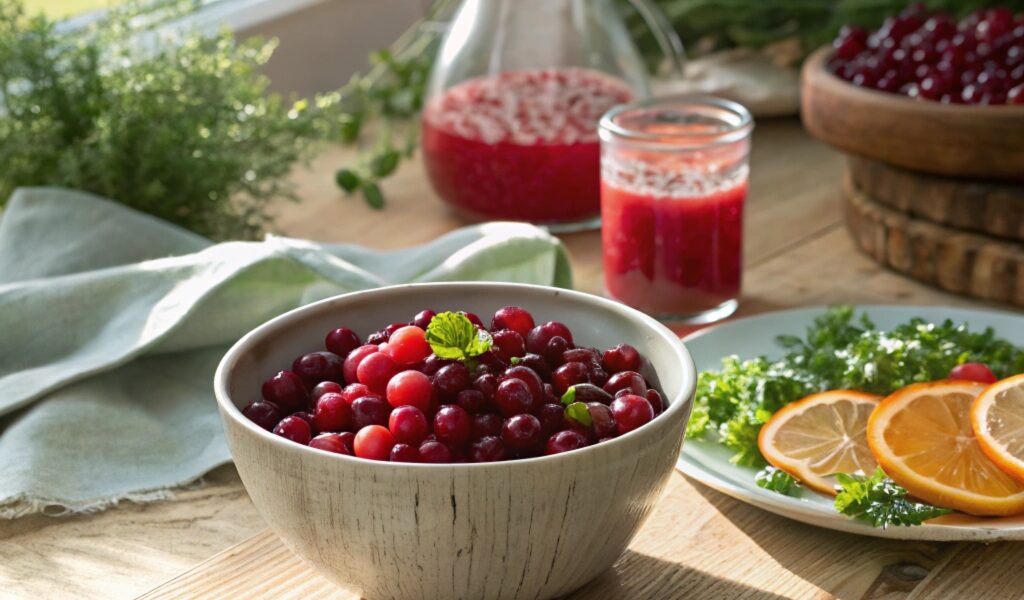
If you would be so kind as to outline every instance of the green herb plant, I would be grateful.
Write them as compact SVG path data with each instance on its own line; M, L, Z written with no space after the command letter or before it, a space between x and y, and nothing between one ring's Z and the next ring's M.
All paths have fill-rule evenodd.
M458 360L466 362L468 367L475 358L490 350L493 340L488 332L477 328L463 312L442 312L433 317L426 330L426 339L434 354L441 358Z
M927 520L952 512L950 509L937 507L907 499L908 492L886 476L879 467L870 477L846 474L836 474L840 489L834 503L835 509L842 514L871 524L875 527L902 526L920 525Z
M755 475L755 482L759 487L785 495L795 496L802 487L794 477L784 471L772 466L767 466Z

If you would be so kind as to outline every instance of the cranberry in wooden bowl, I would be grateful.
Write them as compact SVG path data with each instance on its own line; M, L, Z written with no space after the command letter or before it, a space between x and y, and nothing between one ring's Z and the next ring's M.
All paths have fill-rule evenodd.
M676 335L649 317L611 301L581 293L537 286L491 283L452 283L400 286L337 297L292 311L254 330L229 351L217 372L215 387L232 454L248 492L268 523L297 553L335 581L369 598L549 598L567 594L598 575L616 560L652 508L677 459L696 381L691 360ZM325 333L345 325L364 340L387 323L415 321L423 309L468 311L482 327L528 333L522 345L561 351L515 357L481 356L476 361L486 373L464 387L462 365L428 359L404 371L427 375L439 405L391 407L386 380L382 397L367 384L346 382L344 360L339 392L325 383L323 422L346 431L317 433L315 411L310 441L289 439L264 429L274 414L247 409L259 422L242 414L242 408L261 397L261 384L299 356L322 347ZM569 363L584 363L585 376L574 366L564 370L559 386L577 393L575 408L569 417L552 382L558 369ZM534 332L522 314L497 309L522 306L539 321L556 320L566 327ZM366 355L357 368L373 386L382 386L376 375L389 367L381 358L365 368ZM336 405L347 393L355 398L349 414ZM521 353L513 335L502 351ZM351 420L358 414L362 424L353 441ZM631 394L648 383L658 395ZM637 366L638 376L619 375L620 368ZM505 376L514 362L532 366ZM414 392L420 377L406 374ZM381 398L385 415L377 415L376 398ZM503 385L502 403L491 402Z

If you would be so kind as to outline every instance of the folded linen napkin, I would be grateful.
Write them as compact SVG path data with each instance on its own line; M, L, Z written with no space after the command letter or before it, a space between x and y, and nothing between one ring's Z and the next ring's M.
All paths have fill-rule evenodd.
M502 280L570 287L572 275L563 245L543 230L520 223L490 223L458 229L424 246L388 252L269 236L262 242L214 243L167 223L91 195L62 189L38 188L16 191L0 221L0 415L5 415L0 441L0 519L37 512L56 514L102 510L126 499L140 502L168 497L168 489L186 484L230 459L212 393L212 373L226 348L252 328L289 309L333 295L397 283L466 280Z

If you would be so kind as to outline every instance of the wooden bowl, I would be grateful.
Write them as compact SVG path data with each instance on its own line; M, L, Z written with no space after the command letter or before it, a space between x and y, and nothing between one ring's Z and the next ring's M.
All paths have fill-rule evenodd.
M570 593L613 565L655 504L677 461L695 389L694 364L677 336L652 318L613 301L577 292L539 286L493 283L441 283L398 286L339 296L286 313L249 333L224 356L215 377L215 390L231 452L246 489L265 520L293 551L337 583L369 599L494 598L552 598ZM501 463L441 465L376 462L309 449L267 432L245 418L238 408L260 395L260 383L302 353L321 346L324 332L344 324L365 335L385 323L404 320L426 307L469 310L485 316L510 303L528 308L539 321L559 320L571 327L578 343L603 347L625 342L633 345L649 360L644 373L664 391L668 408L651 423L613 440L568 453Z
M857 87L836 76L825 67L833 50L827 47L818 50L805 61L802 76L801 112L804 125L814 136L844 151L910 169L942 175L966 177L1024 180L1024 106L993 106L949 105L912 99L905 96Z

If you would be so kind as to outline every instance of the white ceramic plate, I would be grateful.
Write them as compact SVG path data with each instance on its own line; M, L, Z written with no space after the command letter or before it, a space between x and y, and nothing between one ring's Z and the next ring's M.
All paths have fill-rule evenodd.
M941 541L965 541L1024 540L1024 515L1004 518L980 518L954 513L930 521L922 526L878 528L845 517L833 510L832 499L805 489L800 497L790 497L760 488L754 482L755 469L735 466L728 461L731 452L714 443L686 440L677 466L683 473L710 487L744 502L794 520L841 531L887 538ZM722 357L735 354L744 359L760 356L777 359L782 353L774 340L780 334L803 335L816 317L826 311L824 306L765 314L733 321L699 331L683 339L699 371L718 368ZM972 331L993 327L999 336L1019 345L1024 345L1024 317L1010 313L942 307L902 306L861 306L857 310L866 312L879 328L890 328L918 316L935 323L949 318L958 323L967 323Z

